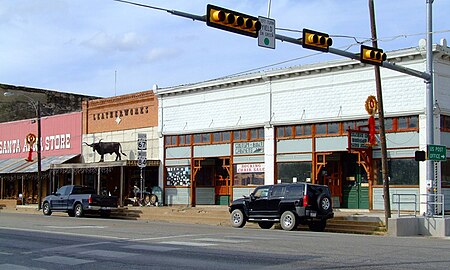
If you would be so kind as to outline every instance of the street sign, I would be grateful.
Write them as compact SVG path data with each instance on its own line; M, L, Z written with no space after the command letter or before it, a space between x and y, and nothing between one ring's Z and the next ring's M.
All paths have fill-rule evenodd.
M439 161L446 161L447 159L446 155L447 151L446 146L442 145L428 145L427 148L428 156L428 160Z
M268 48L275 49L275 20L273 19L268 18L260 16L259 15L258 19L261 24L261 28L258 35L258 46Z
M139 133L138 136L138 150L147 150L147 137L145 133Z

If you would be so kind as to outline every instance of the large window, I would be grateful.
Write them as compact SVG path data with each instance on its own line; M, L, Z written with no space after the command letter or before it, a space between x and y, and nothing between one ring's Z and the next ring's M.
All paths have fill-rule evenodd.
M287 163L277 163L277 179L282 181L280 183L292 183L295 179L299 182L303 182L310 181L311 177L311 169L312 167L311 162L291 162Z
M413 159L388 159L389 181L389 185L419 185L419 163ZM381 164L381 160L376 160L374 167L376 171L375 181L377 185L383 185L382 171Z
M442 187L450 187L450 162L446 161L448 162L440 162L441 164L441 183Z
M264 164L258 163L252 164L234 164L234 186L249 186L264 185Z
M190 178L191 174L189 166L178 166L176 167L167 167L166 170L166 185L169 186L190 186Z

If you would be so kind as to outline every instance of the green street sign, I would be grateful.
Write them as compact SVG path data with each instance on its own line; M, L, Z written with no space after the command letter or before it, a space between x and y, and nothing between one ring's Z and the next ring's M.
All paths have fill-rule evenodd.
M447 159L446 155L447 151L446 146L442 145L429 145L427 146L428 160L439 161L446 161Z

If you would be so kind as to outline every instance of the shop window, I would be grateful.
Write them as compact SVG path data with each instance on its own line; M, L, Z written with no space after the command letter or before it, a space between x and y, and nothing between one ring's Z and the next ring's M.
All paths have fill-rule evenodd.
M392 118L385 118L384 125L385 123L385 131L394 131L394 119Z
M177 136L165 136L165 142L166 146L176 146L177 144Z
M417 129L418 127L418 117L416 116L410 116L408 117L401 117L397 118L397 130L408 130Z
M327 125L325 124L316 124L315 127L315 131L317 135L323 135L327 134Z
M248 141L249 136L248 135L248 130L241 130L237 131L234 131L233 133L234 135L233 134L234 141Z
M182 145L190 145L191 143L191 135L180 135L179 138L179 143L180 147Z
M251 139L253 140L257 140L264 139L264 129L262 128L259 128L255 129L251 129L250 131L251 135Z
M294 181L301 182L307 182L311 181L311 169L312 167L311 162L289 162L287 163L277 163L277 179L282 181L280 183L293 183Z
M190 178L191 174L190 167L188 166L178 166L176 167L166 167L166 185L169 186L190 186Z
M214 133L213 134L213 143L228 142L230 141L231 137L231 132L216 132Z
M388 162L389 184L392 185L419 185L419 163L413 159L389 159ZM377 175L375 180L377 185L383 185L382 171L381 164L381 160L376 160L374 167L376 171Z
M440 162L441 164L441 175L442 187L450 187L450 163L448 162Z
M256 163L252 164L233 164L234 170L234 186L256 186L264 184L264 164L260 163Z
M277 127L277 138L291 138L293 135L293 127L291 126L287 126L285 127Z
M339 123L328 123L327 126L327 134L339 134L340 132Z
M299 125L295 126L295 137L297 137L310 136L312 133L312 126L308 124L309 125Z
M194 143L197 144L204 144L211 143L211 133L204 133L200 134L195 134L194 137Z

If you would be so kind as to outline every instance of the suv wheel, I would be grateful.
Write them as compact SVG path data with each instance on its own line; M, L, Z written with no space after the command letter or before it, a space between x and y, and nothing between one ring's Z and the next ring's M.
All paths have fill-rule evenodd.
M245 226L246 222L245 216L241 209L236 209L232 211L230 218L231 223L232 227L239 228L241 228Z
M282 215L280 220L280 224L283 229L289 231L290 231L296 228L297 226L297 219L294 213L290 211L285 211Z
M325 214L329 213L332 209L332 206L331 199L328 195L324 194L321 194L318 198L317 200L319 212Z

